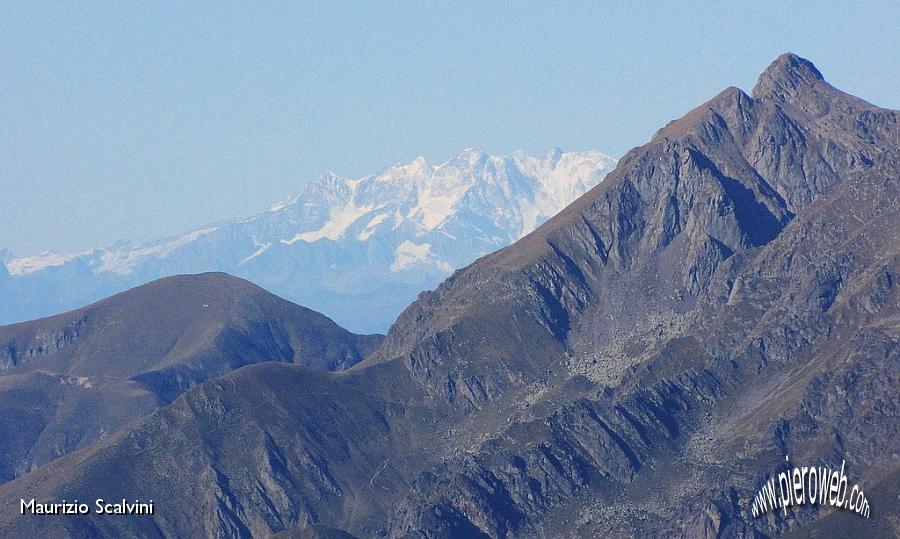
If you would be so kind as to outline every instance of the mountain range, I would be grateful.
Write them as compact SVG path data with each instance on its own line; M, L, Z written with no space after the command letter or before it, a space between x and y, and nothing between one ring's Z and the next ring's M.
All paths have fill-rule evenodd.
M11 323L72 309L154 279L176 274L222 271L245 278L285 298L324 313L345 327L365 333L383 332L419 292L433 288L455 270L522 237L603 179L616 161L598 152L562 152L556 148L540 159L519 152L501 158L468 148L441 165L431 165L421 157L408 164L391 167L378 174L352 180L329 173L308 184L300 193L251 218L209 225L176 237L135 246L124 242L78 254L47 253L31 257L2 256L6 271L0 266L0 323Z
M249 537L253 536L437 538L466 537L635 537L898 536L900 523L896 500L900 476L900 292L900 112L878 107L832 87L810 61L785 53L763 71L750 95L733 86L658 131L650 141L626 154L607 177L534 231L456 272L403 311L382 340L333 330L345 349L378 344L362 361L288 361L264 347L277 361L211 361L208 379L168 380L160 391L140 372L166 370L168 360L143 359L130 367L127 352L114 367L96 350L99 337L84 338L84 352L28 360L63 371L78 356L93 373L112 369L157 398L152 411L0 486L0 534L6 536ZM872 517L810 505L753 517L751 499L772 475L795 464L837 466L843 461L850 479L865 489ZM33 517L17 511L21 500L154 499L154 516ZM46 334L29 325L4 327L5 342L16 342L16 358ZM198 338L150 319L139 323L153 339ZM145 302L150 313L161 309L153 297L172 297L169 280L153 283ZM267 335L267 311L260 311L249 340ZM112 341L127 349L147 340L121 333ZM246 312L240 303L213 316ZM190 353L177 360L196 366Z

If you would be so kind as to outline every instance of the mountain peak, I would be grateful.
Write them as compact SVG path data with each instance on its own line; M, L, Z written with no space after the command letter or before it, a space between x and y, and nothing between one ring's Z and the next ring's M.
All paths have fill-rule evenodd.
M176 362L171 360L180 353L193 368L192 374L204 379L206 374L220 374L225 367L273 359L327 367L342 365L346 367L371 351L371 338L354 336L323 315L280 298L244 279L220 271L164 277L117 294L76 310L36 320L0 327L0 342L15 343L19 351L44 347L48 353L24 355L22 360L11 364L21 369L43 368L60 369L85 375L111 375L129 377L170 367ZM322 356L322 349L307 345L303 358L284 348L264 352L252 361L246 361L252 354L235 348L238 359L217 352L208 359L197 352L217 340L203 340L230 328L247 328L246 338L264 340L269 334L252 332L253 322L262 319L297 337L315 339L334 337L345 344ZM132 347L120 346L121 360L94 352L101 338L124 343L137 339ZM52 348L46 344L44 335L62 335L68 327L77 329L65 343L57 342ZM4 359L0 352L0 373Z
M559 161L562 155L563 155L563 151L558 147L554 147L549 149L545 155L545 159L551 166L555 166Z
M424 156L419 156L408 164L401 167L405 175L410 175L414 176L419 175L426 175L432 173L434 169Z
M125 245L95 249L83 254L51 253L6 261L11 278L0 268L0 322L14 322L77 307L157 276L221 269L243 276L296 302L326 313L356 330L381 331L423 290L435 287L452 271L529 233L597 183L612 169L616 161L597 152L563 153L553 149L547 158L516 152L512 156L492 155L467 147L445 162L431 164L421 156L366 176L350 177L327 172L302 187L297 193L248 218L211 225L177 236L134 246ZM78 288L72 293L58 293L62 281ZM97 286L86 286L73 275L97 282ZM37 281L45 283L42 294L35 293ZM340 292L332 288L335 282L342 282Z
M775 97L784 98L798 94L803 88L807 88L824 81L824 77L811 61L791 53L785 53L776 58L759 77L752 93L753 99L763 99L769 97Z
M448 163L459 165L464 165L473 166L486 157L485 153L478 149L470 147L462 150L452 159Z
M657 141L663 138L678 139L702 130L711 121L715 121L715 117L727 110L733 110L749 106L750 99L743 91L736 87L730 86L722 91L714 97L701 105L693 109L683 116L668 123L654 135L652 141Z

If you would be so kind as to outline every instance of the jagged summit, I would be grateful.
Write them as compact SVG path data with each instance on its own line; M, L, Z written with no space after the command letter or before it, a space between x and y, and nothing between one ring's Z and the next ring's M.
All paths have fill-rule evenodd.
M824 81L824 77L812 62L792 53L785 53L776 58L760 75L752 93L753 99L763 99L769 97L782 97L794 95L802 88L818 84Z
M455 269L520 238L598 183L615 164L613 159L596 151L568 152L553 150L542 158L515 151L511 156L495 156L469 147L441 164L430 164L422 157L386 168L379 173L354 179L327 172L307 185L300 192L247 219L215 224L179 236L138 246L116 245L79 254L48 253L38 256L14 258L7 263L11 279L0 270L4 294L0 294L0 322L12 322L69 309L165 275L221 270L247 278L289 299L328 314L347 327L362 332L384 332L394 318L421 291L434 287Z
M716 118L721 116L723 111L745 107L752 107L752 99L742 90L734 86L730 86L706 102L690 111L682 117L670 122L655 134L651 142L657 141L664 138L672 139L681 138L701 127L702 125L711 121L716 121Z
M452 162L476 162L487 156L487 154L481 150L473 147L469 147L458 152L456 156L449 161Z
M723 118L741 121L742 111L753 107L756 101L790 102L802 108L812 110L825 110L821 102L831 100L834 95L846 95L827 84L823 76L813 63L793 53L784 53L777 58L760 74L750 96L739 88L732 86L725 89L708 101L693 109L682 117L671 122L657 132L653 140L681 138L692 132L703 131Z
M761 73L760 78L778 78L782 77L793 78L807 78L811 79L824 80L823 75L811 61L794 53L787 52L780 55L772 61L766 69Z

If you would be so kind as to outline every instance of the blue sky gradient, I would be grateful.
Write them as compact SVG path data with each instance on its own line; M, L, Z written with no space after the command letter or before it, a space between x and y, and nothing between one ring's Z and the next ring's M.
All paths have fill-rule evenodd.
M360 3L312 2L222 7L219 3L2 3L0 9L0 245L24 256L46 250L75 251L125 238L137 241L174 234L209 222L252 214L293 192L325 170L356 177L423 154L431 162L442 162L466 146L503 154L519 148L540 155L553 145L572 150L597 149L617 157L648 139L657 128L732 84L750 91L759 72L781 52L793 51L812 60L832 84L882 106L900 109L900 3L893 1L840 5L836 3L759 1L735 6L723 2L573 3L392 3L391 7Z

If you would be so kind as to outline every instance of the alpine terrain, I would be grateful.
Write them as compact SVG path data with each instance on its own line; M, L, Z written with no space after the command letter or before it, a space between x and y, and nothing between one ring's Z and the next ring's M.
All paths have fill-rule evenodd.
M244 280L222 274L210 273L164 278L69 313L0 328L0 404L5 412L0 421L0 482L4 482L118 430L129 421L142 416L167 403L192 386L245 365L266 361L280 361L329 370L342 370L357 363L381 342L381 335L362 336L349 333L324 316L281 299Z
M302 192L249 219L210 225L177 237L136 246L123 243L78 254L47 253L32 257L14 257L0 250L0 323L12 323L71 309L163 276L221 270L247 279L283 297L330 316L346 328L366 333L383 332L419 292L433 288L453 271L524 236L600 181L616 162L599 152L565 153L555 149L540 159L518 152L506 157L491 156L469 148L442 165L431 165L422 158L356 180L325 174L305 187Z
M886 537L900 534L897 494L900 470L900 115L835 89L809 61L787 53L768 66L749 95L733 86L660 130L649 142L625 155L606 179L530 234L460 270L404 310L375 352L339 373L286 361L261 362L230 370L187 389L169 404L0 486L0 536L263 537L273 534L307 537L758 537L792 534ZM848 511L810 505L753 517L751 501L769 477L793 464L839 466L844 460L847 476L865 490L872 510L868 519ZM22 516L19 501L153 499L154 515ZM478 238L473 229L435 228L409 259L451 263L436 238L445 231L461 242ZM342 232L357 237L372 227L393 226L392 211L373 210ZM103 374L110 359L85 347L73 377ZM165 367L140 358L125 374ZM349 191L381 186L375 178L346 186ZM314 237L337 234L336 225L314 227ZM28 339L24 332L7 328L8 339ZM161 323L156 340L173 330ZM508 240L527 230L523 220ZM123 334L114 342L137 346ZM344 223L321 215L319 223Z

